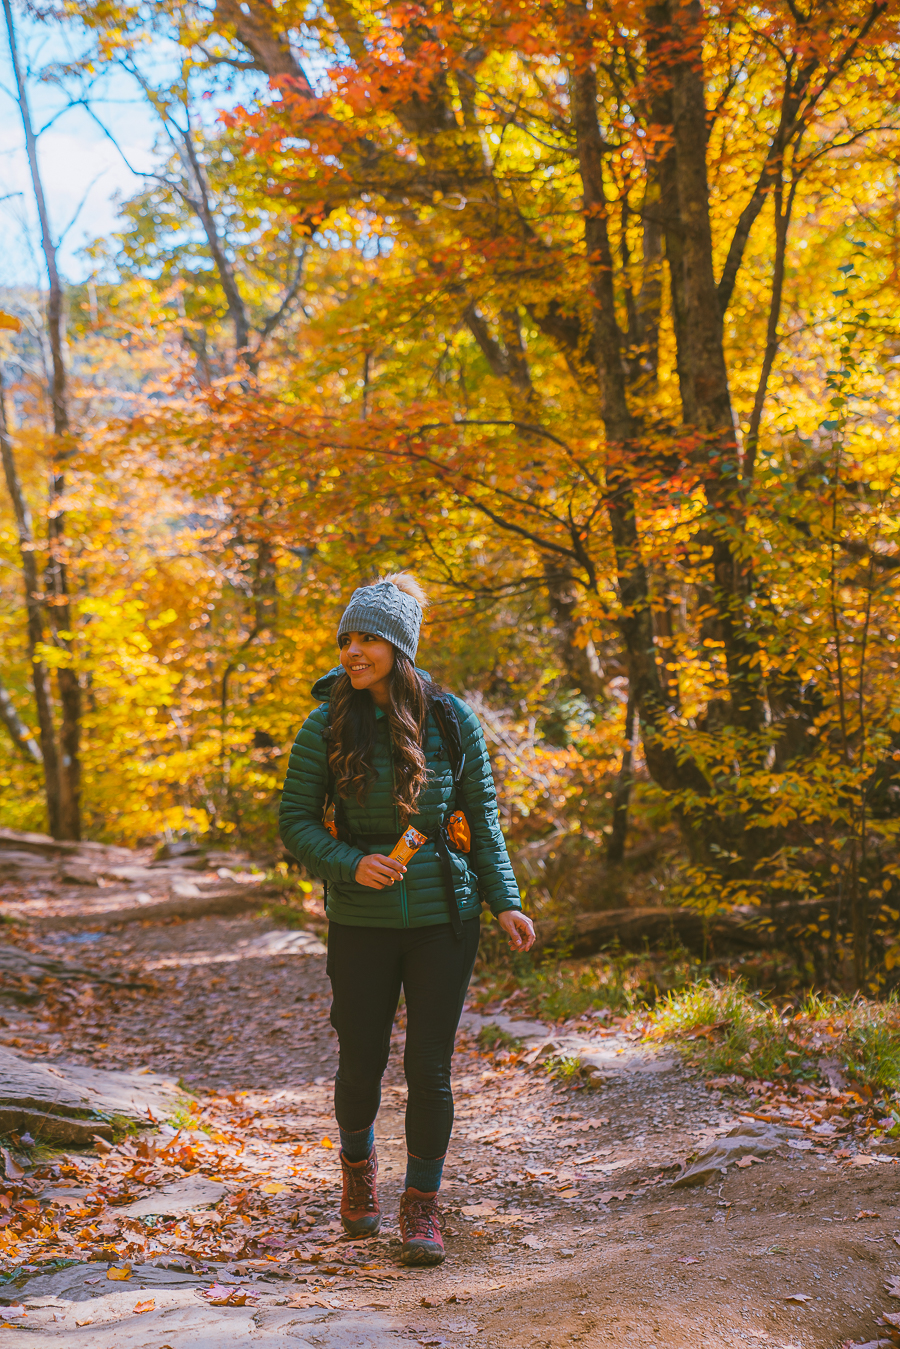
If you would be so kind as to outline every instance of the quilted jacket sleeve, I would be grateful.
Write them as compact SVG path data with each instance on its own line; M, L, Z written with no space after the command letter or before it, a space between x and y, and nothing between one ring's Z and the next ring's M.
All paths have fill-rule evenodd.
M471 864L477 874L479 893L495 916L507 910L521 908L519 888L512 869L499 821L495 787L483 731L477 716L463 701L454 698L459 716L465 758L465 766L462 781L462 801L472 834Z
M326 724L326 714L324 708L316 708L301 727L291 751L288 769L283 789L279 817L280 836L287 850L316 877L333 882L352 882L359 863L365 854L359 849L333 838L322 823L327 781L326 746L321 733Z

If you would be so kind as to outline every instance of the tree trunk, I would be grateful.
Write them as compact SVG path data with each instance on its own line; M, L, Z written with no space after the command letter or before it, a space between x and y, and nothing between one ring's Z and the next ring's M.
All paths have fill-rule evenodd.
M593 643L589 639L583 644L579 644L575 589L571 576L555 569L551 561L545 557L544 566L550 615L558 636L559 653L570 686L577 689L586 697L596 702L602 695L605 685L603 674Z
M790 219L799 178L792 179L785 204L781 169L780 165L773 192L775 236L775 253L773 267L772 288L767 325L766 345L747 435L743 460L742 481L744 489L748 489L754 478L761 420L771 373L779 345L778 333L785 273L786 244Z
M5 394L0 371L0 448L6 481L15 514L21 558L27 620L27 641L40 738L40 747L44 770L46 802L50 834L56 839L67 837L62 831L58 753L53 722L53 713L48 672L38 653L39 646L44 640L44 616L41 602L32 521L19 478L6 418Z
M675 339L676 368L678 377L683 419L688 425L696 422L696 410L692 377L688 359L688 341L684 278L683 236L679 206L676 157L673 136L673 105L669 62L671 58L671 29L669 3L649 4L646 13L646 33L650 80L649 119L658 139L655 153L658 184L658 201L648 200L647 214L658 214L664 241L669 278L671 316Z
M629 456L636 452L636 427L628 406L621 350L621 335L616 319L612 256L609 242L606 198L603 177L603 141L597 120L597 89L594 69L586 63L571 77L570 86L574 128L583 190L584 239L593 301L593 352L602 391L602 416L607 440L606 501L615 556L621 614L619 624L629 661L629 686L642 721L646 761L652 777L665 791L683 787L696 777L696 786L706 794L707 786L698 772L691 773L655 733L665 716L665 699L655 655L648 575L641 551L634 490L627 468Z
M635 732L635 699L629 691L625 719L625 743L620 770L613 800L612 831L607 839L606 860L608 865L615 866L623 862L628 825L628 813L632 781Z
M758 731L763 724L758 645L746 619L744 601L749 584L734 556L730 536L743 527L738 451L724 349L722 311L714 274L706 156L707 132L702 45L704 26L700 0L691 0L685 5L671 7L671 30L673 39L672 100L679 211L682 232L688 366L696 414L696 425L703 437L700 453L709 466L704 476L709 511L728 522L712 531L712 564L716 601L731 693L730 721L748 731Z
M31 177L40 224L42 245L48 274L47 332L51 352L53 429L55 438L48 516L49 563L47 588L53 597L48 612L55 645L70 651L71 619L65 551L65 518L59 504L64 490L63 466L68 452L69 424L63 342L63 294L37 155L37 145L32 123L26 87L20 65L10 0L2 0ZM62 666L56 671L61 713L60 752L58 763L58 826L61 838L80 839L80 748L81 692L77 674L71 666Z
M817 901L806 901L771 915L763 911L718 914L709 919L695 909L648 906L575 914L569 921L544 920L536 924L537 934L534 955L539 960L551 947L563 951L567 957L586 957L614 944L620 949L642 951L648 947L664 948L679 944L703 955L710 951L778 949L785 943L794 940L814 923L828 927L834 919L833 905Z

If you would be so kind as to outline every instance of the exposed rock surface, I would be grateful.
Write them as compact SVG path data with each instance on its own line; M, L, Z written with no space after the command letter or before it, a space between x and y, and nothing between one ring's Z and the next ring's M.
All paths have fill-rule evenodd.
M24 1314L14 1318L16 1346L37 1349L62 1337L76 1349L95 1349L112 1344L118 1349L145 1349L162 1345L175 1349L223 1349L230 1345L259 1345L263 1349L393 1349L410 1341L401 1336L401 1321L376 1309L340 1310L324 1306L288 1307L281 1288L260 1282L237 1282L251 1293L244 1307L209 1306L197 1294L210 1284L210 1277L167 1271L151 1265L136 1266L126 1283L107 1281L105 1266L89 1262L30 1280L21 1295ZM152 1301L152 1308L135 1315L135 1308Z
M95 1135L105 1138L112 1138L116 1116L144 1125L168 1117L183 1095L175 1084L155 1074L105 1071L70 1063L40 1063L23 1058L8 1049L0 1047L0 1133L30 1133L35 1141L72 1146L88 1146Z
M90 842L61 842L42 834L0 828L0 885L13 883L27 892L27 898L4 899L3 908L7 916L32 922L37 919L45 929L73 926L110 927L137 921L200 917L210 913L242 913L259 906L261 898L278 896L278 888L266 883L265 871L251 866L242 854L207 850L178 842L165 845L155 853Z

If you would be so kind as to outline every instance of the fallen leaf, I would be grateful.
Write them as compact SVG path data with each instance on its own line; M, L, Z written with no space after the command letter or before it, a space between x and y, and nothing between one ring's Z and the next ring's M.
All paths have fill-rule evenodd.
M77 1327L88 1326L93 1324L92 1318L76 1319L75 1323Z
M866 1219L876 1219L880 1217L880 1214L871 1210L860 1209L853 1220L858 1221Z
M810 1301L812 1296L800 1293L793 1293L785 1296L784 1300L799 1303L806 1303Z
M269 1182L261 1187L261 1192L265 1194L276 1195L286 1191L289 1187L284 1184L276 1182Z
M576 1189L566 1189L560 1193L560 1198L569 1199L578 1197L579 1191Z
M249 1301L255 1301L259 1294L249 1289L223 1285L217 1282L204 1290L198 1290L201 1297L211 1305L220 1306L244 1306Z
M334 1143L326 1136L320 1140L320 1146L327 1149L334 1149Z
M3 1309L5 1315L18 1317L26 1315L26 1307L22 1304L14 1304Z
M746 1155L737 1160L736 1165L740 1168L748 1168L753 1164L761 1161L761 1159L751 1155Z
M852 1160L851 1167L860 1167L874 1165L878 1165L878 1159L872 1155L866 1154L857 1154Z
M492 1201L484 1201L480 1203L461 1207L460 1212L467 1217L484 1217L489 1216L495 1213L498 1205Z
M520 1245L535 1250L540 1250L544 1249L544 1244L539 1238L529 1235L521 1239Z
M17 1163L8 1149L4 1147L0 1147L0 1158L2 1158L4 1171L7 1178L12 1181L23 1179L25 1173L24 1169Z
M678 1262L687 1265L691 1265L700 1263L699 1259L695 1257L678 1257Z
M151 1298L144 1301L140 1301L136 1303L133 1309L133 1314L142 1314L151 1311L155 1309L155 1298Z
M883 1321L893 1327L900 1328L900 1313L885 1312L883 1315Z
M612 1199L624 1200L634 1193L630 1191L623 1191L619 1192L604 1192L598 1196L598 1202L606 1204Z
M112 1266L107 1269L106 1276L107 1280L120 1281L126 1281L130 1279L132 1274L132 1269L130 1265L126 1265L121 1267Z
M889 1277L885 1283L884 1287L891 1296L900 1298L900 1276L893 1275Z

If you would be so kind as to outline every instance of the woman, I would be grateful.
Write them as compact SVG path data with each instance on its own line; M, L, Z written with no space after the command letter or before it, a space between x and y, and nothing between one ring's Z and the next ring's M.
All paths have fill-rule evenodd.
M401 987L406 997L407 1170L399 1217L404 1265L435 1265L444 1259L437 1196L453 1120L450 1068L454 1039L478 948L481 901L487 902L516 951L531 949L534 925L521 911L518 890L499 825L495 792L483 734L476 716L464 703L441 692L414 664L425 596L414 577L401 572L355 591L338 627L340 666L314 684L313 695L323 701L304 722L292 750L280 811L280 834L288 850L313 874L325 880L329 926L327 967L333 994L331 1021L339 1037L339 1064L335 1082L335 1112L340 1134L343 1187L340 1219L347 1234L373 1235L380 1227L374 1126ZM405 864L389 855L410 825L428 838ZM450 818L460 808L471 833L471 849ZM326 828L325 811L333 799L334 819Z

